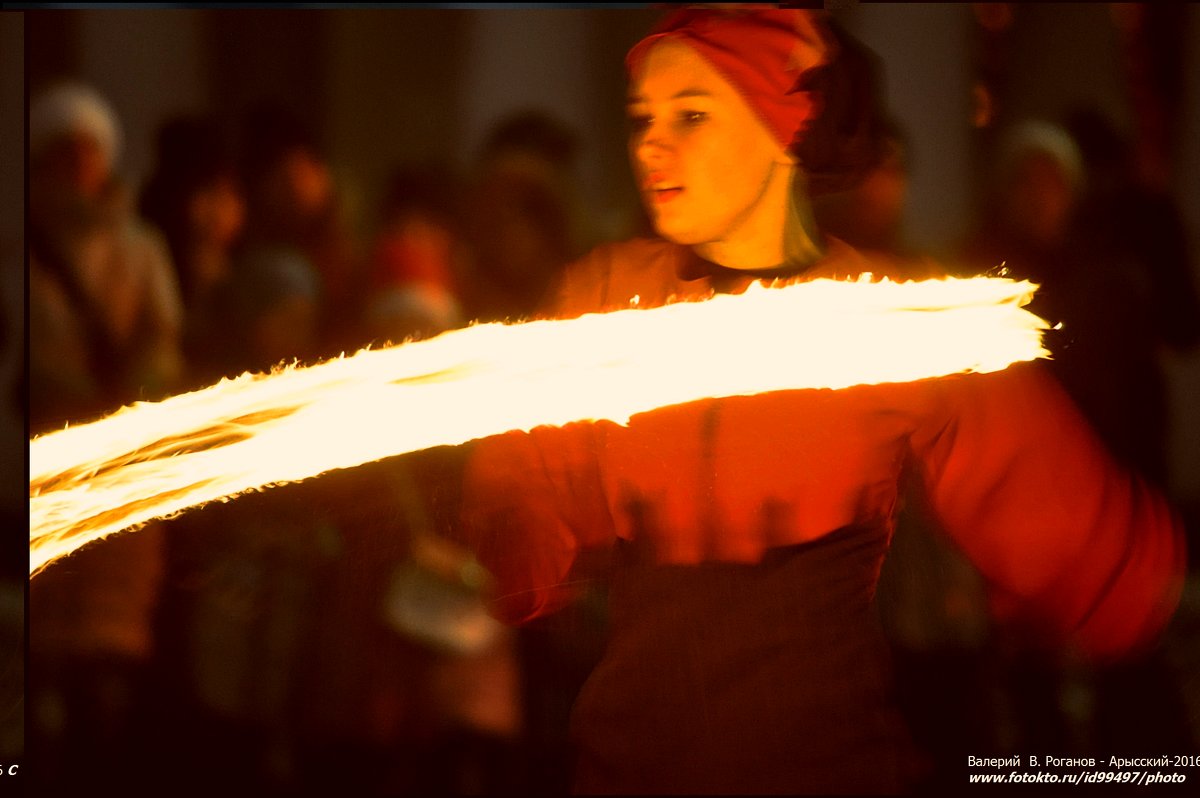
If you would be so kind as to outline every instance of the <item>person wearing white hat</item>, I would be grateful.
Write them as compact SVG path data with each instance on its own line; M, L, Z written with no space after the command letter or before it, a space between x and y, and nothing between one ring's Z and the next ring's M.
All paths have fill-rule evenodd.
M36 432L65 421L115 409L119 404L168 390L179 379L181 367L178 340L181 309L178 289L163 241L132 214L127 193L114 172L121 145L121 126L111 106L91 88L74 82L55 85L34 99L29 109L30 221L31 424Z
M73 176L82 193L100 191L115 166L120 150L122 136L119 122L111 107L95 91L81 84L65 83L53 87L38 98L30 108L29 123L29 151L31 159L56 167L62 174Z
M29 108L28 325L29 432L36 435L172 389L180 375L180 298L163 238L137 219L114 169L120 151L121 129L113 110L92 88L63 83L34 98ZM30 665L27 686L30 750L38 753L31 765L40 793L55 794L71 787L59 780L113 766L132 773L139 690L153 646L152 621L161 583L164 553L161 527L121 540L108 541L72 556L70 566L30 584L28 603Z

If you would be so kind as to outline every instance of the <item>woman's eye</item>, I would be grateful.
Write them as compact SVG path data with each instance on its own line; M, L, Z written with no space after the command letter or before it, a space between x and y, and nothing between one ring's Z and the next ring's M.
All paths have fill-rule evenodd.
M684 124L691 125L697 125L707 120L708 116L707 112L695 111L684 111L679 114L679 118Z

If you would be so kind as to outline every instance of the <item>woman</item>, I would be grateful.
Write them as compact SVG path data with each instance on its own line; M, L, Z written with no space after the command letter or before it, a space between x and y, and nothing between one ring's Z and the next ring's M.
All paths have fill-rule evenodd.
M467 476L467 533L500 585L494 608L501 618L521 623L565 605L581 582L608 574L611 640L574 706L575 788L583 792L875 793L901 791L914 779L906 736L892 703L885 651L871 599L889 541L903 468L916 468L947 531L995 587L998 608L1014 618L1035 619L1039 639L1070 643L1095 656L1111 656L1143 643L1163 626L1178 597L1183 559L1179 527L1159 499L1110 464L1078 415L1036 365L991 374L829 391L796 391L690 403L635 416L628 424L575 424L501 436L478 446ZM642 307L722 291L739 292L758 279L848 277L867 271L902 278L918 274L902 264L870 260L813 230L806 181L833 181L825 162L799 162L820 105L831 108L839 98L794 91L805 71L834 57L815 16L795 10L747 11L680 11L632 50L627 60L630 78L631 161L660 239L603 246L570 269L550 314L561 317L625 307L636 294ZM766 341L751 357L786 358L788 350L820 341Z
M179 336L182 308L166 245L134 212L117 170L123 137L120 120L109 101L87 85L63 82L34 97L29 108L29 254L27 275L29 432L36 435L96 416L128 402L168 394L179 386L182 373ZM162 587L164 528L155 522L134 536L82 551L69 568L30 583L28 596L30 737L36 792L64 792L81 783L74 774L94 770L101 763L131 763L148 729L140 718L146 674L158 643L152 621Z

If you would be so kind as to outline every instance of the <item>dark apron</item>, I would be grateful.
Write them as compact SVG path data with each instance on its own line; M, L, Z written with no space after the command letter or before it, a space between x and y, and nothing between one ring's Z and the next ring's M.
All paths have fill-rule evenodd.
M874 794L904 791L908 740L893 704L886 647L871 599L889 535L884 527L843 528L814 542L769 550L759 564L706 563L697 566L659 565L636 543L618 542L610 591L611 640L605 656L580 693L572 718L572 736L577 752L575 791L581 793L843 793Z

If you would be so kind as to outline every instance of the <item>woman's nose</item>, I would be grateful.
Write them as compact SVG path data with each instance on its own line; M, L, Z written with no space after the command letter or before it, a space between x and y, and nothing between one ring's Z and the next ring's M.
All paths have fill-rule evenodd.
M640 162L646 165L655 165L668 155L672 147L666 131L658 124L651 124L638 135L635 144L635 155Z

